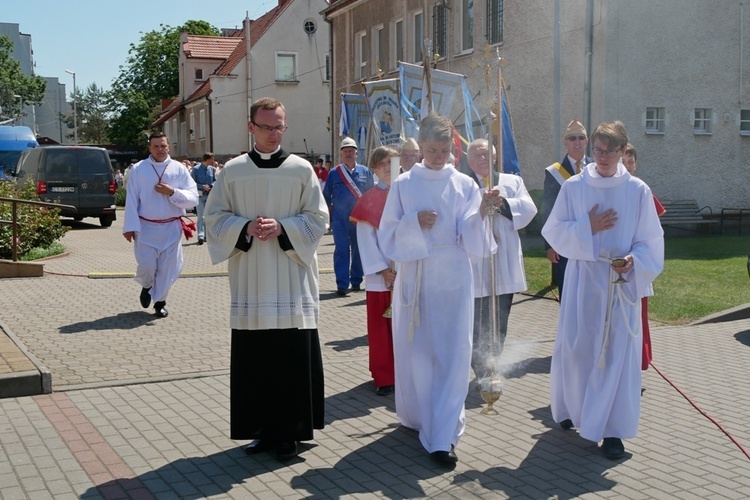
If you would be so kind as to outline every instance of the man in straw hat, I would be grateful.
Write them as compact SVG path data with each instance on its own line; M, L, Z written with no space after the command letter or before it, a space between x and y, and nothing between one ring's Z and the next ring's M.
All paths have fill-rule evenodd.
M594 161L591 157L585 155L588 138L586 130L582 123L574 118L565 129L563 144L568 152L561 162L557 162L546 168L543 201L543 217L546 222L554 205L563 183L570 177L579 173L584 166ZM558 286L560 298L562 297L564 276L567 262L567 258L560 256L545 239L545 246L548 258L552 264L552 282Z

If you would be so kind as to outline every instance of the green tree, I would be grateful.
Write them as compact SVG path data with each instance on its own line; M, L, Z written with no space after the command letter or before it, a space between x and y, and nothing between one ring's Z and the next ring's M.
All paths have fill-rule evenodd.
M75 99L78 128L79 144L108 144L109 116L107 101L107 93L93 82L89 87L83 90L77 89L75 97L71 92L70 100L71 110L73 106L73 99ZM67 136L71 139L74 135L74 115L72 112L62 117L63 121L69 128Z
M20 62L13 58L11 54L14 45L8 36L2 35L0 39L0 107L4 117L16 117L23 111L18 96L20 96L24 104L41 104L44 98L46 87L46 81L41 76L27 76L22 73Z
M204 21L189 20L184 25L176 27L160 25L160 29L143 34L138 44L131 44L126 64L120 67L120 74L113 83L110 93L110 108L114 114L111 122L110 139L117 144L145 148L144 134L147 134L160 109L159 105L162 98L173 98L179 94L179 59L180 33L184 31L194 35L220 36L219 30Z

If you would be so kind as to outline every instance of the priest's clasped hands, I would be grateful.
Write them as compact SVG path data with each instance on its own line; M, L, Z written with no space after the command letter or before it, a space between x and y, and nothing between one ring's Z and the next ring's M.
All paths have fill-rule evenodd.
M262 216L257 216L247 227L247 236L255 237L263 241L277 237L282 233L280 224L275 219Z

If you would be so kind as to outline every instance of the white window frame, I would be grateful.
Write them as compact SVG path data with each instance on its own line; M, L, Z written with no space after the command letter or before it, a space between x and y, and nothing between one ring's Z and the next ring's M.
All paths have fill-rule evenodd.
M693 114L693 133L696 135L713 135L713 108L695 108Z
M411 38L410 49L411 61L416 64L422 63L424 59L423 45L424 41L424 15L422 10L411 12L410 18L411 32L412 37ZM417 22L419 19L419 26Z
M196 82L197 81L204 81L204 75L203 77L204 72L203 68L194 68L194 73Z
M180 131L178 127L177 117L176 119L176 117L172 119L172 127L174 136L172 138L172 149L176 151L177 151L177 147L180 139L182 138L179 137Z
M448 51L448 7L443 3L439 2L433 5L431 18L432 24L432 38L433 54L438 54L440 59L445 59ZM442 17L442 31L438 23L438 17Z
M400 61L404 61L405 48L404 39L404 22L402 18L392 21L390 28L390 62L389 60L391 70L397 70Z
M646 107L644 118L644 132L647 134L664 134L666 130L666 112L664 107Z
M194 142L195 140L195 115L193 111L191 111L189 115L189 138L190 142Z
M277 83L298 83L298 57L297 52L289 51L275 51L275 78ZM279 64L281 59L285 59L286 58L291 58L292 60L293 73L290 78L282 78L283 75L280 74L281 65Z
M383 23L372 27L372 58L374 71L377 71L378 63L381 70L385 71L387 61L383 61L383 57L385 56L385 33Z
M199 136L198 134L199 139L205 139L206 137L206 114L205 109L200 109L199 112Z
M458 34L457 38L459 46L459 53L468 53L473 52L474 46L474 42L473 38L474 32L474 20L473 16L475 7L475 0L460 0L461 6L457 13L458 18L456 23L458 30ZM468 31L469 36L468 45L464 42ZM471 4L471 9L466 8ZM471 29L468 28L470 24ZM465 17L465 11L467 14Z
M167 119L163 124L163 131L164 133L167 137L168 138L170 137L169 130L169 119Z
M739 127L741 136L750 136L750 109L741 109L739 116Z
M367 31L361 31L355 34L355 62L356 60L355 69L355 81L365 80L368 76L367 59Z

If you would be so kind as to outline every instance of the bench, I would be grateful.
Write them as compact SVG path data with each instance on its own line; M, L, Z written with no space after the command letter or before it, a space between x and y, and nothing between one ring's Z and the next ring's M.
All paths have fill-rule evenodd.
M733 227L737 227L737 235L740 237L743 223L743 215L745 222L750 221L750 208L722 208L720 215L720 234L723 235L725 228Z
M719 222L711 217L712 211L710 207L699 208L696 200L685 199L687 200L660 200L666 211L660 218L661 224L666 233L668 228L680 230L684 231L697 232L704 227L710 230L715 224Z

